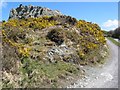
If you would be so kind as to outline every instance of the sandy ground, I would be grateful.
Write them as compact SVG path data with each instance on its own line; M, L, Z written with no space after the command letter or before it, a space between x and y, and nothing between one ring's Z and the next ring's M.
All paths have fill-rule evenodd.
M118 46L114 45L111 41L107 40L107 43L109 47L110 51L109 50L110 54L104 65L96 66L98 67L83 66L83 67L81 66L85 71L86 72L85 77L75 82L73 85L67 86L67 88L118 88Z

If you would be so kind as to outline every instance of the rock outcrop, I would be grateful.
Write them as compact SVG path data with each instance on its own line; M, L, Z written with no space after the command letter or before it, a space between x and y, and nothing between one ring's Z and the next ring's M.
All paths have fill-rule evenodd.
M33 18L36 17L47 16L51 16L62 15L61 12L60 12L57 10L52 10L48 8L37 6L28 5L30 6L24 6L21 4L20 3L19 7L15 8L17 9L12 9L10 12L9 19L17 19L15 18L19 19L33 17Z

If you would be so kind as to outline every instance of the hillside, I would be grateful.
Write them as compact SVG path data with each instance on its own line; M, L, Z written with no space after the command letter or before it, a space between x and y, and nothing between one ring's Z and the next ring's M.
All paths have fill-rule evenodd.
M65 87L66 84L70 84L74 79L74 78L79 77L84 74L82 70L79 66L82 65L93 65L103 63L106 56L107 49L106 46L106 41L104 37L103 33L98 25L93 23L82 20L77 21L74 17L59 14L57 15L41 14L41 16L27 17L25 15L26 11L25 14L22 8L19 12L18 14L10 14L9 20L6 22L2 22L2 32L3 38L2 36L3 54L3 87L20 87L24 88L39 87L53 87L51 88L60 87ZM21 17L25 16L25 18L22 18L16 17L16 15ZM32 10L36 10L36 6L35 8L34 6ZM27 7L25 6L21 6L20 4L19 8L21 7ZM22 12L23 13L21 16L20 12ZM17 8L13 10L17 10L18 8ZM28 9L28 13L30 13ZM52 12L51 9L50 12ZM49 13L49 11L46 12ZM33 13L32 16L34 15Z
M110 30L112 31L107 32L107 35L111 37L116 38L120 40L120 27L119 27L114 30Z

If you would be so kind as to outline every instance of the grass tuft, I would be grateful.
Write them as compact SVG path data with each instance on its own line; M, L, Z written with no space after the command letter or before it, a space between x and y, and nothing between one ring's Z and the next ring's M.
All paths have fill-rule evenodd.
M106 37L116 45L120 47L120 42L118 42L112 38L110 37Z

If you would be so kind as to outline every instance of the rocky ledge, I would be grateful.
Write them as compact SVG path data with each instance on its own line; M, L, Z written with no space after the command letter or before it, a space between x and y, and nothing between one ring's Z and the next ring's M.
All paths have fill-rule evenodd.
M52 10L48 8L37 6L30 5L28 6L24 6L21 4L20 3L19 7L15 8L17 9L12 9L10 12L9 19L17 19L15 18L19 19L32 17L32 18L36 17L47 16L51 16L62 15L61 12L60 12L57 10Z

